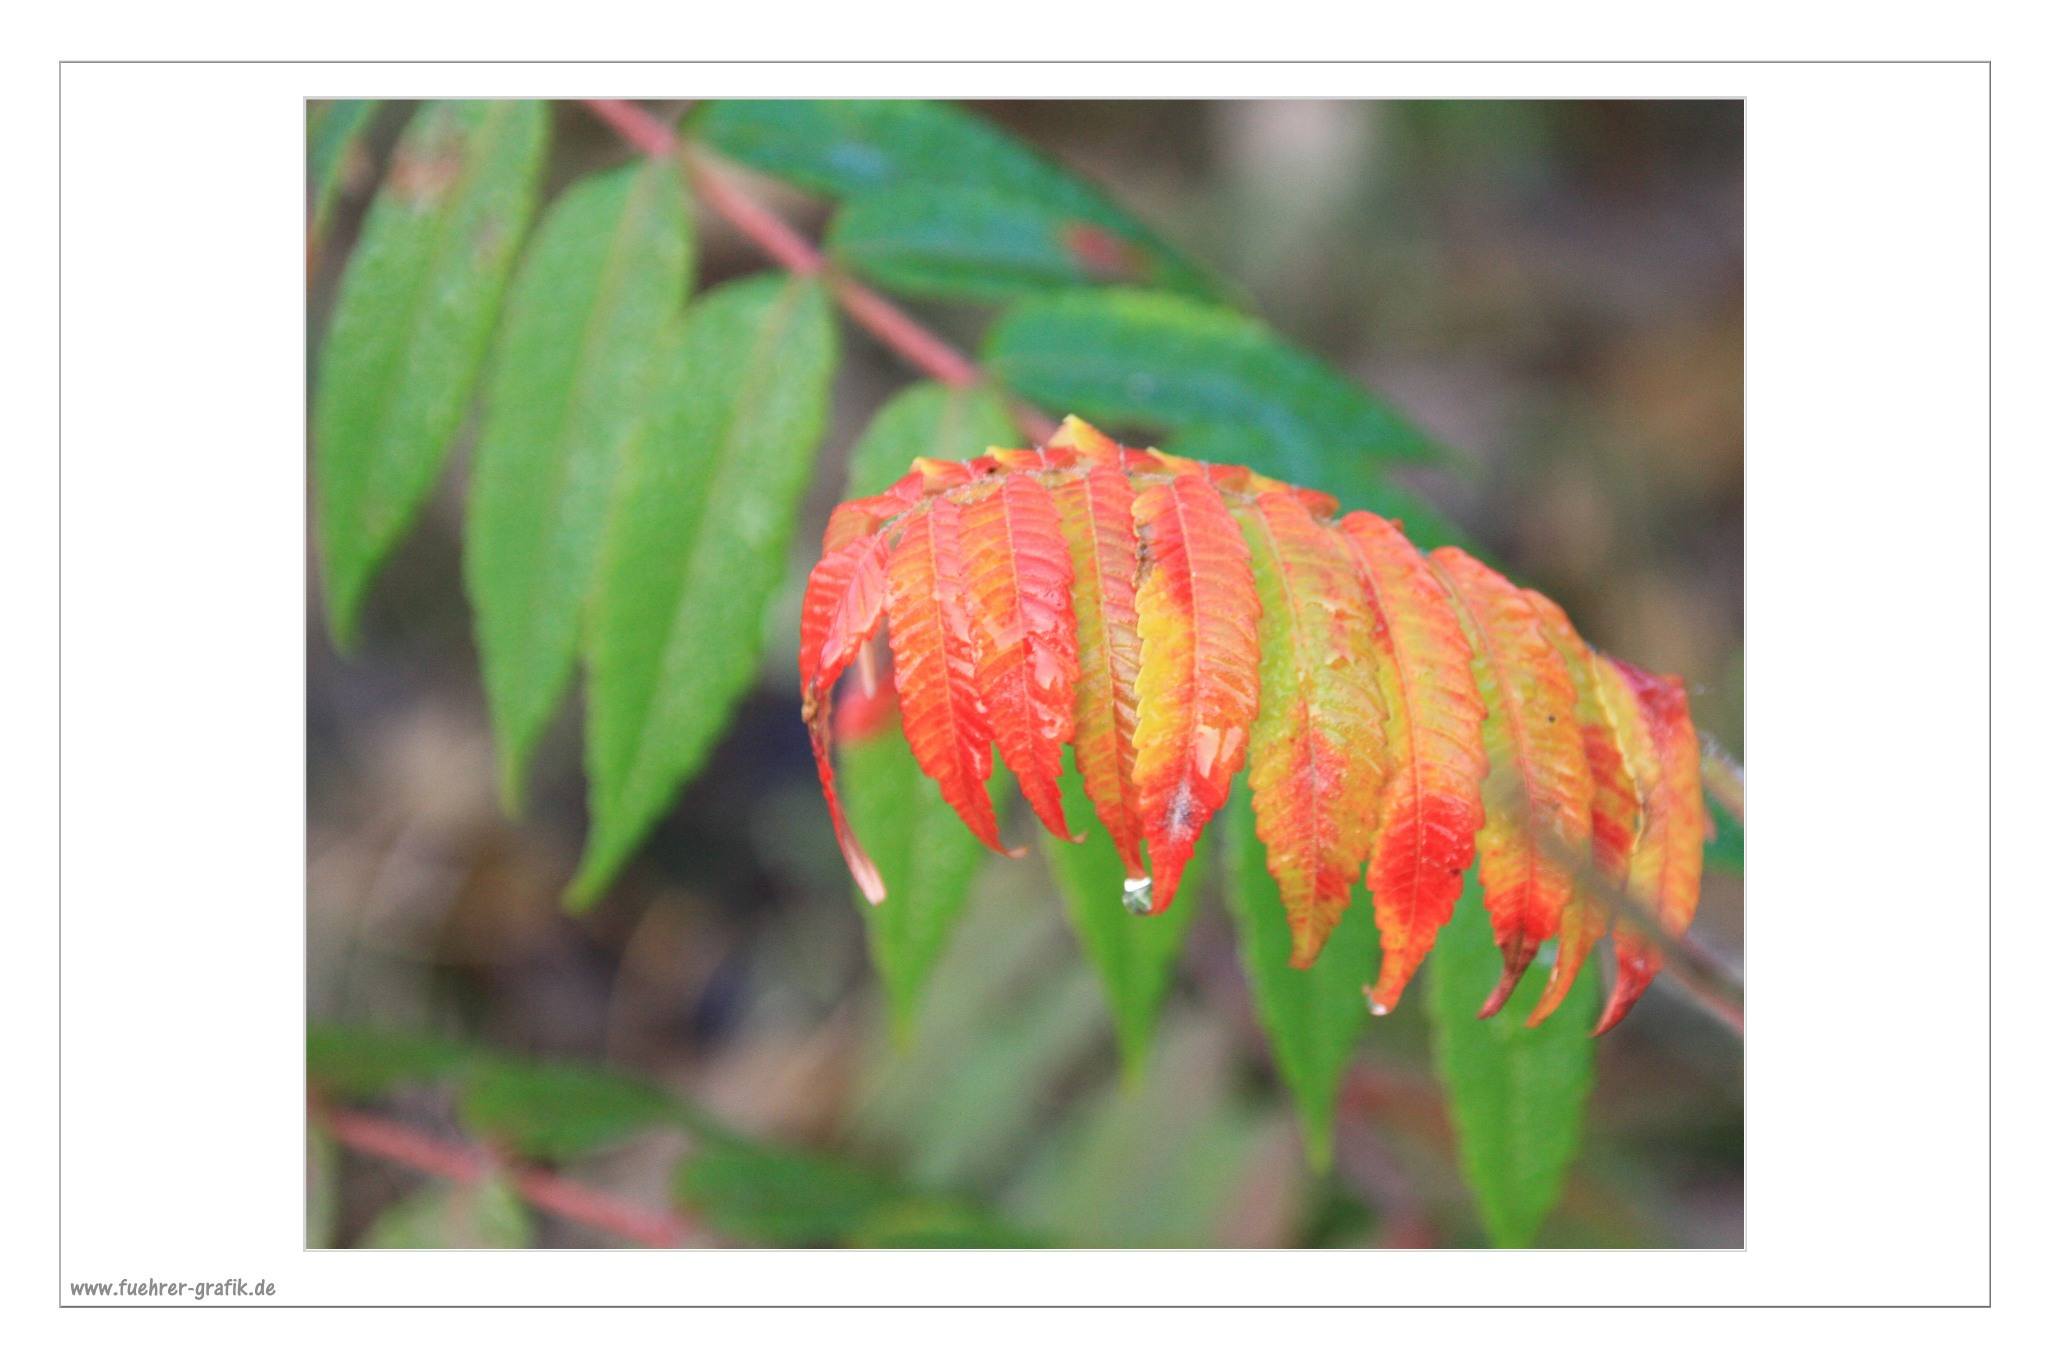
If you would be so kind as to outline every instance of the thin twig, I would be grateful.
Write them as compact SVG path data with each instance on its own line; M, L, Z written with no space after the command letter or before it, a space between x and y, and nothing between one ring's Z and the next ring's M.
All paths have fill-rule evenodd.
M709 154L679 138L668 124L628 101L588 100L585 105L630 144L649 157L676 156L700 201L755 244L766 255L793 273L823 279L848 317L920 372L949 387L961 388L983 383L986 377L978 365L879 293L835 270L811 241L746 192L736 177ZM1042 413L1013 399L1013 412L1029 439L1042 443L1053 433L1053 423Z
M629 1242L651 1247L677 1247L691 1244L694 1228L673 1213L650 1211L551 1172L505 1162L484 1148L443 1141L379 1115L313 1105L313 1120L339 1144L458 1184L475 1184L502 1173L525 1201L538 1209Z
M1702 733L1700 737L1702 750L1702 780L1708 791L1739 826L1745 823L1746 780L1743 768L1714 735Z

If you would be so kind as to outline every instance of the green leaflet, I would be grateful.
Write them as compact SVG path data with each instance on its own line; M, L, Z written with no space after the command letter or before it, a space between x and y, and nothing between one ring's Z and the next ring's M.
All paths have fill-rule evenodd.
M310 102L307 117L309 221L309 237L316 239L321 235L345 174L353 151L376 108L376 100L325 100Z
M1036 206L1034 212L1060 225L1085 225L1097 231L1083 236L1097 256L1141 263L1146 281L1172 290L1213 297L1219 292L1213 278L1092 187L982 120L949 105L921 100L723 100L707 103L689 118L689 131L726 155L769 174L828 195L855 200L908 187L988 193ZM992 245L982 234L982 250Z
M1451 921L1441 932L1425 970L1436 1067L1446 1091L1458 1141L1460 1164L1489 1238L1498 1246L1530 1246L1561 1193L1566 1172L1576 1153L1593 1076L1594 1043L1590 1035L1599 1000L1599 972L1584 970L1563 1005L1536 1030L1523 1022L1544 987L1549 950L1537 960L1508 1004L1492 1019L1478 1020L1474 1012L1499 976L1500 966L1477 876L1471 876Z
M895 1180L837 1161L741 1139L707 1143L676 1167L673 1192L677 1204L727 1237L774 1246L944 1247L1014 1247L1042 1245L1042 1238L1013 1228L968 1201L925 1194Z
M1450 544L1480 552L1471 536L1418 494L1394 480L1400 475L1326 450L1314 455L1305 469L1297 470L1287 481L1331 493L1347 511L1362 508L1400 523L1406 535L1424 550ZM1214 463L1246 465L1263 473L1278 471L1290 462L1288 454L1269 431L1253 427L1222 424L1187 426L1174 431L1171 453ZM1292 462L1300 463L1298 450Z
M1204 845L1198 847L1183 875L1182 890L1164 916L1133 915L1123 904L1124 867L1109 834L1086 795L1077 772L1069 767L1061 772L1061 797L1073 831L1083 837L1077 845L1044 834L1041 840L1068 915L1108 999L1127 1083L1135 1083L1142 1076L1167 991L1200 895L1200 884L1209 860Z
M472 1052L460 1044L441 1039L314 1023L309 1026L307 1040L307 1073L309 1082L329 1098L349 1100L376 1098L397 1087L443 1080L463 1074L472 1061Z
M719 288L686 310L679 339L658 349L662 360L646 435L627 452L603 545L588 630L589 714L586 742L593 826L568 902L582 908L594 902L708 753L758 669L766 607L785 571L790 536L825 425L837 346L826 297L817 282L767 274Z
M1088 1248L1209 1247L1242 1243L1247 1189L1258 1188L1261 1198L1286 1197L1283 1183L1263 1180L1262 1157L1283 1140L1276 1121L1236 1094L1226 1034L1215 1022L1196 1022L1169 1029L1147 1074L1135 1084L1096 1090L1038 1151L1009 1204L1032 1210L1061 1244Z
M534 1244L534 1220L509 1180L500 1175L474 1183L436 1184L384 1210L363 1236L362 1246L382 1249L521 1248Z
M326 1249L336 1247L341 1217L340 1163L341 1159L338 1145L330 1135L318 1127L309 1126L307 1130L305 1241L306 1249Z
M1033 862L997 862L980 850L991 865L926 987L914 1035L871 1049L847 1137L860 1149L891 1152L906 1178L932 1189L993 1191L1013 1177L1036 1143L1040 1125L1076 1077L1100 1057L1109 1024L1090 972L1074 955L1065 929L1049 914L1022 914L1017 910L1043 902Z
M675 164L662 160L586 178L561 196L547 212L512 288L486 391L468 513L464 568L475 617L486 694L499 749L502 804L515 814L522 805L526 767L570 679L612 489L643 421L660 354L691 276L692 240L683 188Z
M912 460L921 456L960 461L976 456L989 446L1012 446L1021 440L1000 399L983 388L956 389L930 381L910 385L897 393L876 413L849 457L847 499L855 499L879 493L909 472Z
M412 523L440 472L464 415L515 253L533 211L548 126L542 105L523 102L435 102L416 114L398 147L342 279L318 365L312 415L316 531L330 632L339 649L353 645L361 602L375 572Z
M841 778L848 815L883 877L889 896L878 906L856 895L867 924L869 948L888 995L897 1038L907 1036L922 989L964 906L976 872L986 863L985 851L917 766L893 716L878 733L844 746ZM1019 439L1000 402L982 389L958 390L927 382L902 390L877 413L850 456L848 498L872 495L904 476L915 457L966 458L992 445L1012 445ZM992 790L999 816L1008 799L1008 782L997 782Z
M872 282L908 296L1000 303L1023 294L1109 282L1153 284L1163 271L1153 252L1037 199L983 187L913 184L862 196L849 202L834 218L825 246L834 258Z
M1096 289L1064 292L1018 303L997 322L983 345L988 366L1002 382L1051 411L1081 413L1099 425L1134 424L1160 430L1169 449L1188 455L1177 435L1184 430L1200 437L1204 457L1213 459L1229 452L1233 439L1258 441L1259 449L1231 462L1260 461L1260 472L1308 487L1324 488L1351 506L1368 505L1388 466L1438 459L1437 447L1393 410L1262 325L1227 309L1155 291Z
M1329 1169L1335 1104L1341 1080L1369 1016L1362 988L1378 975L1378 943L1370 899L1361 877L1349 906L1312 967L1302 971L1288 966L1293 944L1278 890L1267 869L1247 792L1240 792L1229 802L1226 831L1230 869L1228 902L1237 924L1241 954L1260 1019L1280 1073L1294 1096L1305 1152L1316 1171Z
M876 733L841 746L841 778L847 814L884 879L889 895L877 906L856 895L866 921L869 950L888 997L893 1031L899 1041L908 1037L924 987L965 904L976 875L986 863L987 851L940 796L937 786L918 767L893 713ZM1000 818L1009 803L1010 783L994 783L990 792Z
M559 1162L619 1143L650 1128L687 1121L678 1105L662 1092L625 1076L587 1065L491 1059L479 1063L461 1086L460 1112L465 1126L490 1139L495 1149L542 1161Z

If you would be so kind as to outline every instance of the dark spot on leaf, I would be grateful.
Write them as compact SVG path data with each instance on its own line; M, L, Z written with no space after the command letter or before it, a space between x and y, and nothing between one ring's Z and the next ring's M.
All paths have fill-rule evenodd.
M1104 228L1083 221L1066 224L1061 233L1064 246L1086 273L1099 280L1144 280L1149 274L1143 254L1130 244Z
M459 178L463 168L464 140L459 133L451 130L423 137L417 145L403 148L394 160L388 182L392 193L416 207L432 207Z

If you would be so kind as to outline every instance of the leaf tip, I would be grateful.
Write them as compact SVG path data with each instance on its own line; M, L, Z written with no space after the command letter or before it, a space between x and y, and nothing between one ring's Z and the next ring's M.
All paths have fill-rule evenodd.
M1501 976L1479 1010L1477 1017L1482 1020L1491 1018L1505 1006L1519 985L1536 953L1538 944L1518 934L1501 948L1504 960Z

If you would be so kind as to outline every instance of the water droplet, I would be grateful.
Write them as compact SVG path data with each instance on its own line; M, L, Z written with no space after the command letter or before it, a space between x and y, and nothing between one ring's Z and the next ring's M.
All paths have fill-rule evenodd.
M1126 878L1123 883L1122 898L1124 907L1130 914L1143 915L1150 913L1152 902L1152 882L1150 876L1137 878Z
M1389 1013L1389 1007L1375 999L1369 986L1363 991L1368 1007L1369 1013L1376 1017L1383 1017Z

